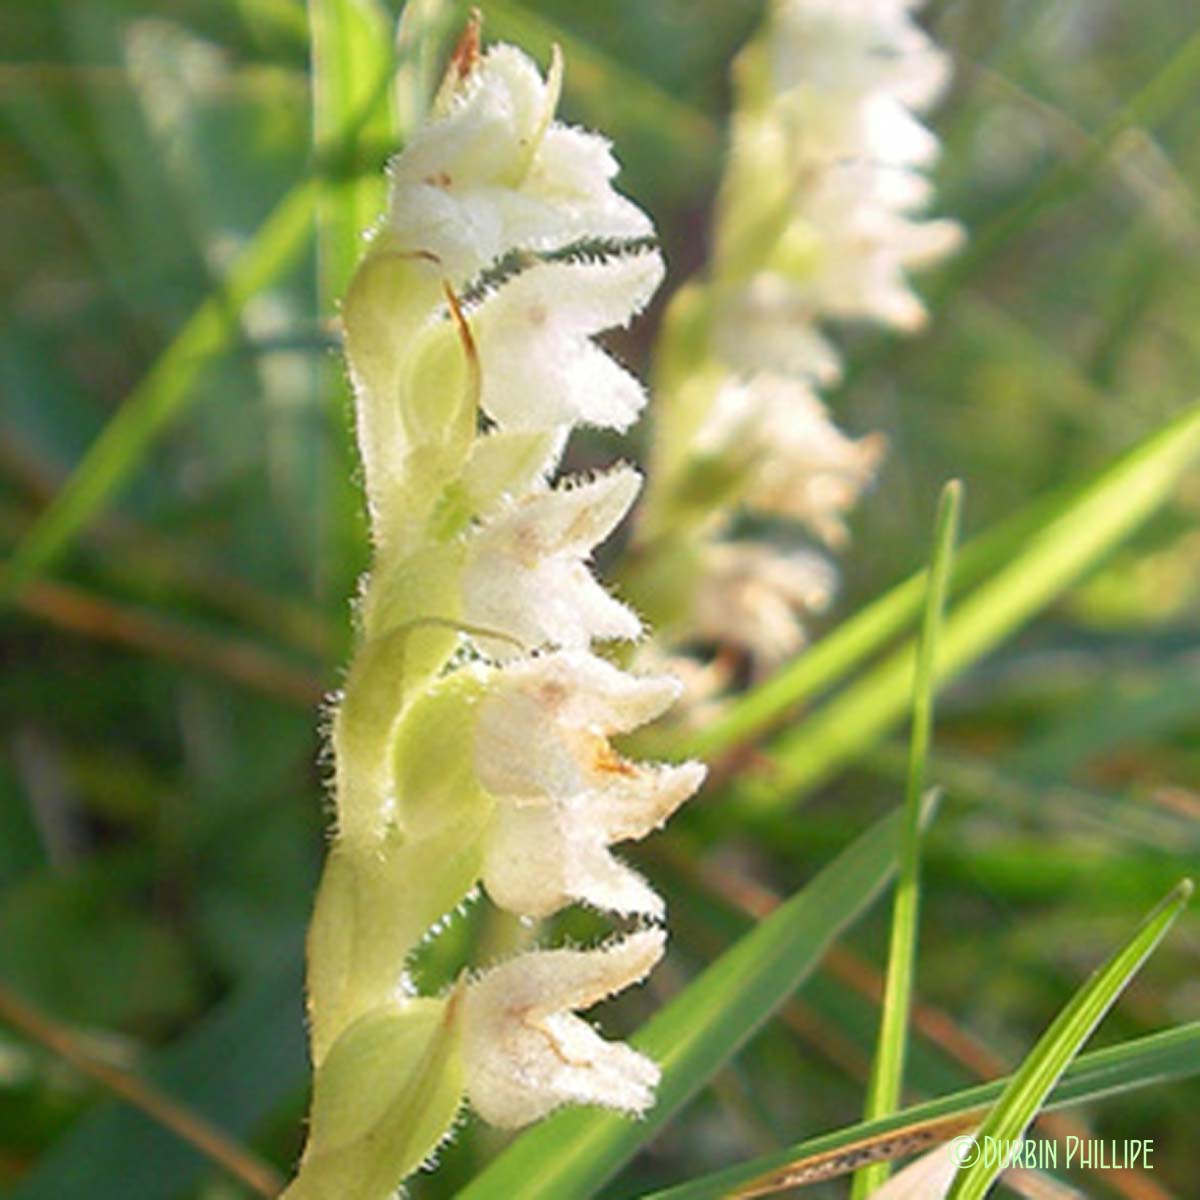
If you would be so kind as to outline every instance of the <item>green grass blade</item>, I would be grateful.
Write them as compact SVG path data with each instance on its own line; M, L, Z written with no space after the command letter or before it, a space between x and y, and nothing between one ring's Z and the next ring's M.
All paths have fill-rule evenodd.
M207 362L228 346L237 329L239 314L249 300L281 275L307 245L316 201L316 184L309 179L292 190L280 202L233 265L222 289L202 302L88 450L82 462L13 553L0 579L0 605L8 602L25 582L43 571L66 550L72 540L138 464L154 437L183 411L194 395L193 386Z
M844 680L856 667L906 629L921 611L926 591L926 572L921 570L842 623L837 630L808 648L777 675L737 700L717 718L695 733L640 738L637 745L662 756L712 758L765 732L791 710ZM1120 494L1144 457L1161 459L1162 492L1132 514L1130 524L1093 553L1077 574L1134 528L1165 496L1200 444L1200 416L1194 410L1134 448L1099 478L1070 486L1037 501L1012 518L973 538L957 555L951 583L954 594L1003 568L1006 563L1015 566L1022 550L1084 506L1100 507L1108 496L1114 509L1120 506ZM1152 477L1155 467L1152 461L1141 474ZM898 713L899 717L908 699L906 689Z
M394 66L390 20L376 0L308 0L311 46L314 144L319 147L343 143L342 149L351 162L358 142L374 145L396 144L394 112L388 101L388 87ZM384 202L385 179L375 172L333 172L322 184L318 210L318 267L321 314L332 315L334 304L344 293L361 251L363 234L378 218Z
M919 615L927 592L928 572L923 568L839 624L836 630L807 648L767 681L737 699L701 729L682 735L645 737L646 750L660 756L712 758L759 735L773 727L786 713L844 680L860 664L906 630ZM1013 517L976 536L957 553L950 583L953 593L973 585L1008 562L1037 530L1083 491L1076 485L1035 502Z
M1131 534L1169 497L1185 469L1200 455L1200 408L1194 407L1130 451L1029 537L1021 553L953 609L944 626L935 663L936 678L942 682L982 657L1070 587L1101 558ZM777 768L768 785L742 793L765 808L777 803L779 797L816 786L876 741L905 716L913 686L915 654L911 644L898 651L773 745Z
M1135 934L1075 995L1062 1010L1005 1087L1003 1094L989 1113L976 1136L981 1146L988 1137L1003 1145L1018 1141L1024 1134L1067 1067L1187 904L1193 889L1190 879L1180 883L1144 921ZM982 1200L1003 1167L1003 1162L990 1162L990 1156L980 1155L974 1163L960 1168L948 1194L948 1200Z
M917 952L920 888L921 805L933 717L935 685L934 662L959 524L962 492L961 482L953 481L944 488L938 510L923 623L918 648L914 683L912 728L899 867L893 906L887 972L880 1016L878 1041L868 1087L865 1115L867 1119L888 1115L899 1107L904 1075ZM891 1171L887 1163L871 1164L855 1174L851 1200L863 1200L885 1182Z
M631 1041L661 1064L663 1075L654 1109L641 1121L579 1109L562 1112L523 1134L459 1195L465 1200L506 1200L518 1194L524 1200L564 1200L589 1196L637 1152L717 1071L816 967L830 943L868 907L894 872L900 832L900 814L896 812L859 838L800 892L739 941L658 1014Z
M847 1173L869 1146L877 1147L879 1154L894 1157L928 1148L959 1130L980 1123L1010 1081L1003 1078L916 1105L891 1116L834 1131L728 1169L656 1192L642 1200L721 1200L733 1193L766 1194L768 1184L782 1181L801 1165L818 1159L824 1164L825 1178ZM1200 1074L1200 1022L1194 1022L1078 1057L1062 1075L1044 1107L1053 1111L1145 1087L1160 1086Z
M335 145L347 168L355 162L360 144L393 147L398 143L394 111L388 99L395 63L390 19L377 0L308 0L313 108L313 139L316 152ZM325 355L320 364L320 389L330 435L328 456L324 458L323 487L327 497L323 538L325 574L330 590L342 594L361 567L362 526L359 494L355 482L350 392L341 360ZM342 169L337 161L321 181L316 218L317 266L317 309L322 321L332 322L362 251L365 232L376 223L385 203L386 183L382 172Z

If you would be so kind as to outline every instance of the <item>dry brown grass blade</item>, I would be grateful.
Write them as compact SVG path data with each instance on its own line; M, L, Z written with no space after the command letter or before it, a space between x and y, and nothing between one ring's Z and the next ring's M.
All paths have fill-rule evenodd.
M997 1078L1007 1073L1011 1066L939 1007L918 1001L912 1006L913 1027L963 1067L982 1080ZM756 921L765 919L781 902L780 897L757 881L713 861L693 865L681 857L670 854L672 867L692 874L705 888ZM884 982L882 973L842 944L833 945L820 969L877 1005L881 1002ZM1139 1169L1118 1168L1104 1170L1102 1178L1107 1188L1128 1200L1172 1200L1172 1196ZM894 1150L891 1144L906 1131L901 1131L837 1152L849 1155L857 1150L872 1155L852 1164L847 1170L872 1162L907 1156L962 1131L954 1128L927 1143L920 1142L927 1130L915 1128L909 1131L915 1142L912 1149ZM1061 1139L1073 1136L1084 1140L1092 1136L1088 1125L1066 1114L1049 1113L1040 1115L1036 1127L1046 1135ZM807 1036L804 1010L793 1002L780 1015L802 1036ZM823 1174L774 1187L773 1191L834 1177L846 1172L840 1169L831 1174ZM841 1064L851 1070L851 1062L844 1052L837 1056ZM771 1192L739 1191L738 1196L766 1195ZM807 1160L788 1169L798 1169L818 1160ZM852 1072L865 1078L865 1067Z
M291 704L310 707L322 701L327 685L313 673L255 645L191 628L138 609L117 604L68 585L39 580L26 588L17 603L23 610L60 628L179 662L227 679Z
M126 564L140 575L166 582L198 601L234 618L239 624L263 633L323 662L334 656L338 633L320 611L291 598L266 592L225 570L196 546L172 538L116 511L99 517L85 539L107 558ZM66 473L54 467L13 430L0 428L0 471L25 493L36 511L43 510L66 483ZM7 507L0 512L5 537L20 538L32 526L32 513Z
M278 1172L205 1120L132 1073L94 1058L83 1050L68 1031L0 984L0 1018L27 1037L48 1049L75 1069L132 1105L191 1145L213 1162L259 1195L273 1198L282 1189L283 1181Z

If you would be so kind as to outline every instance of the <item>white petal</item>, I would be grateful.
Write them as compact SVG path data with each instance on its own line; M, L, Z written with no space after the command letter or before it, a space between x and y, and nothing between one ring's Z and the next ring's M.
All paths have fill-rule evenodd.
M643 1112L651 1103L660 1072L652 1062L623 1044L606 1042L568 1010L587 1007L644 978L662 955L666 938L659 930L646 930L594 951L553 950L528 953L485 973L468 987L463 1006L463 1045L469 1102L484 1119L503 1128L527 1124L566 1102L592 1103L632 1112Z
M577 807L579 824L593 826L605 842L610 844L643 838L652 831L662 827L675 811L701 787L707 774L706 766L695 761L676 765L648 764L628 764L633 768L614 773L599 790L584 797Z
M494 521L481 532L481 540L501 548L522 561L532 563L548 556L562 554L582 559L611 534L634 502L641 485L641 477L632 467L620 466L586 482L542 492L528 497L508 514Z
M722 356L733 368L750 373L763 370L798 376L823 386L836 382L841 374L841 361L837 352L812 323L816 311L797 288L776 277L762 274L736 296L727 299L716 328L717 348Z
M603 263L544 263L531 267L487 298L471 316L483 368L482 407L504 427L531 428L585 423L623 429L635 419L645 401L641 385L589 340L592 335L627 321L642 308L662 278L662 264L657 255L645 254Z
M762 665L774 665L803 645L804 633L799 617L806 612L820 612L830 601L837 576L829 562L812 553L781 554L771 547L754 543L716 542L705 548L700 579L694 591L691 620L697 635L720 644L739 645L749 650Z
M958 1169L958 1160L955 1155L963 1139L955 1138L920 1157L897 1173L882 1186L871 1193L870 1200L939 1200L946 1195Z
M559 653L530 660L504 672L509 686L535 695L557 722L574 729L597 728L606 733L629 732L662 714L677 697L680 685L669 676L636 675L619 669L611 663L594 655L578 653Z
M506 635L527 648L551 645L582 649L593 640L635 640L641 633L641 623L633 612L606 592L582 562L558 555L526 567L509 555L485 549L476 553L463 576L464 610L468 622ZM483 651L503 662L513 657L519 648L500 638L475 637Z
M857 440L849 438L833 423L824 405L804 382L763 372L748 382L722 385L694 442L707 454L742 456L751 477L742 501L753 510L784 515L804 523L828 545L841 545L848 536L842 519L874 479L886 442L877 433Z
M662 900L637 873L615 860L604 841L588 827L580 812L600 799L584 796L574 803L521 807L501 803L488 843L482 881L494 903L510 911L532 917L546 917L575 902L585 902L605 911L661 917L664 911Z
M613 772L604 770L613 758L603 735L633 730L660 715L678 697L679 685L669 677L633 676L592 655L578 652L561 652L518 661L496 672L480 705L475 726L475 764L480 781L494 795L516 799L524 797L564 799L599 785ZM537 755L528 753L530 745L540 747Z
M489 522L474 535L462 585L466 620L511 636L530 648L548 644L582 648L593 638L634 639L642 629L636 616L597 583L583 562L594 546L613 530L633 502L640 484L640 476L630 468L619 468L584 484L535 494ZM496 639L483 639L485 651L501 658L511 657L514 648Z
M482 874L483 885L494 904L510 912L533 917L552 915L573 900L567 882L569 867L563 858L563 834L560 815L554 805L524 808L501 803L489 835Z
M610 181L617 167L602 139L549 122L558 93L558 79L543 80L534 63L514 47L496 46L489 51L453 95L446 109L420 129L390 165L391 194L384 232L394 247L402 251L419 251L436 256L441 272L457 284L467 281L500 256L513 248L552 249L583 238L642 236L652 231L648 217L613 190Z
M635 238L653 234L652 224L644 212L610 186L609 181L620 169L605 138L581 129L555 124L547 131L530 172L529 186L548 199L573 227L577 236L620 238Z

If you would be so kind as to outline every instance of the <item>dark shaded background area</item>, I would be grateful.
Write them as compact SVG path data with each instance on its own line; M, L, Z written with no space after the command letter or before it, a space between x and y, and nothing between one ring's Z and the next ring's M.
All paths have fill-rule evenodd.
M186 408L144 455L118 504L99 512L67 559L0 616L0 983L76 1033L96 1057L143 1071L284 1170L297 1151L306 1084L298 985L300 945L323 843L317 707L346 651L353 583L365 560L364 523L341 516L345 454L322 388L332 335L316 319L311 252L248 306L236 344L203 371ZM967 482L967 529L982 528L1050 488L1092 472L1192 400L1200 377L1200 48L1197 12L1177 0L947 0L929 5L926 21L960 61L956 84L934 120L945 144L937 206L969 227L970 248L922 283L934 320L911 341L853 329L840 332L853 368L832 404L849 430L884 429L893 448L879 485L859 512L834 622L923 562L937 490L953 474ZM0 542L10 549L275 203L311 166L304 6L291 0L9 0L0 13ZM1200 806L1200 476L1193 475L1173 506L1065 602L950 689L942 705L935 774L949 798L930 845L919 991L955 1021L916 1042L913 1091L940 1094L1013 1064L1090 968L1196 860ZM544 56L554 38L567 53L567 117L605 130L626 166L624 185L657 219L676 285L703 260L708 205L720 165L729 60L761 6L724 0L532 0L524 6L483 3L488 29ZM885 948L883 909L624 1178L614 1195L680 1179L847 1121L858 1115L876 1018L869 985ZM0 1181L25 1200L245 1195L190 1151L8 1028L0 1027ZM881 749L803 808L714 846L683 817L640 858L672 898L674 959L655 984L667 994L739 932L741 921L692 879L697 864L788 893L898 794L899 744ZM1088 1195L1194 1195L1196 1084L1141 1092L1082 1114L1099 1137L1156 1139L1154 1191L1124 1191L1114 1175L1086 1181ZM1099 1034L1097 1045L1198 1016L1200 925L1187 916ZM513 932L474 913L454 925L423 967L435 978L462 954L503 947ZM470 1125L417 1196L446 1196L498 1140ZM644 370L657 312L616 345ZM617 1005L606 1026L631 1027L652 997ZM618 443L599 437L576 455L611 457ZM595 927L571 916L562 923L583 937Z

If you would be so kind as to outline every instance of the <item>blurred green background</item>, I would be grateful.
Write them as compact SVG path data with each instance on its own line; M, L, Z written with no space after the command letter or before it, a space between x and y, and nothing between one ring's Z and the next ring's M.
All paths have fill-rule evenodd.
M0 985L73 1033L95 1058L138 1071L283 1171L297 1154L307 1089L298 964L323 845L319 707L347 650L351 595L366 556L365 523L348 497L347 410L329 380L334 331L317 307L312 239L303 236L241 314L227 348L204 363L159 436L137 450L128 486L94 513L67 554L0 614ZM967 483L967 532L983 528L1058 485L1090 474L1192 400L1200 374L1200 17L1179 0L942 0L924 18L959 63L955 84L933 120L944 141L937 207L968 226L969 249L921 282L934 319L917 339L840 330L852 370L831 401L845 428L885 430L892 448L879 485L857 515L833 623L924 562L937 490L948 476ZM376 170L388 147L369 145L350 166L312 158L306 18L301 0L6 0L0 12L0 534L7 555L191 314L216 285L283 196L314 170ZM912 1059L913 1094L935 1095L1012 1066L1087 972L1184 872L1195 869L1200 833L1200 472L1157 519L1064 602L945 692L931 774L949 794L929 847L919 989L931 1012ZM657 219L675 287L704 261L708 209L720 166L729 62L762 6L727 0L483 3L486 33L520 42L543 61L554 39L567 53L566 116L610 135L625 166L622 185ZM885 949L883 905L797 1000L613 1187L619 1196L690 1176L855 1119L860 1109L876 1014L869 990ZM6 1025L0 1028L0 1186L23 1200L243 1196L244 1187ZM800 808L751 829L685 817L636 856L672 897L674 959L654 987L667 995L745 926L719 895L749 881L789 893L900 793L901 743L881 747ZM1100 1137L1155 1139L1155 1171L1132 1181L1107 1173L1080 1182L1089 1196L1195 1195L1197 1085L1142 1091L1079 1114ZM1141 975L1094 1043L1100 1045L1200 1015L1200 918L1189 915ZM415 1196L448 1196L500 1142L471 1122ZM514 933L471 915L433 955L504 944ZM617 345L643 371L661 304ZM654 1000L647 994L613 1006L606 1028L631 1028ZM575 448L580 463L638 451L600 436Z

